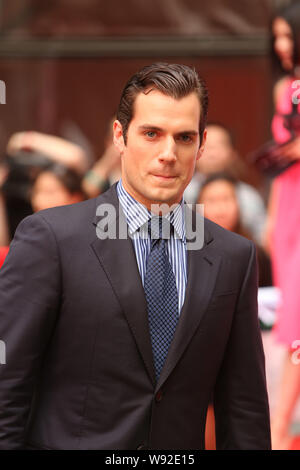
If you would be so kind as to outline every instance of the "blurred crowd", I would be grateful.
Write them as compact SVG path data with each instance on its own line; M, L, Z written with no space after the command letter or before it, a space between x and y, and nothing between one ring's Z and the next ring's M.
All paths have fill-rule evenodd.
M208 122L206 146L202 156L197 162L194 175L184 194L185 202L193 204L204 204L204 216L227 229L253 240L257 247L259 288L270 288L270 299L279 289L281 297L271 309L274 314L269 324L260 316L262 334L271 332L285 350L276 391L278 397L271 411L273 449L290 449L291 441L290 425L293 419L300 392L300 365L292 361L293 341L300 340L300 292L298 286L300 270L300 114L298 105L292 102L293 82L300 77L300 6L296 3L276 15L272 23L272 56L274 68L274 116L271 125L273 140L264 151L264 176L273 173L270 191L266 200L262 188L254 187L247 182L247 163L236 147L233 132L222 123ZM31 213L55 206L75 203L101 194L120 178L121 168L121 158L113 144L112 131L113 118L109 124L104 153L97 161L91 164L84 150L79 146L62 138L33 131L16 133L7 141L6 153L0 161L0 267L3 262L17 226L22 219ZM269 358L266 353L267 367Z
M75 203L98 195L107 189L111 184L119 179L120 173L120 158L113 144L112 135L112 122L111 120L107 137L105 141L105 149L103 155L92 165L84 149L78 145L59 137L40 133L35 131L19 132L12 135L7 143L6 154L0 162L0 218L0 246L8 246L13 237L17 226L24 217L37 211L56 206Z

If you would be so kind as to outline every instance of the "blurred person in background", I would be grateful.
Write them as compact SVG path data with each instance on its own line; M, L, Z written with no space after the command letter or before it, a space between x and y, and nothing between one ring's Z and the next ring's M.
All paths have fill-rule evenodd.
M10 156L5 155L3 164L0 170L0 216L1 220L0 231L0 244L9 245L18 224L23 218L32 213L28 197L29 179L29 174L30 167L27 165L23 166L18 159L11 158Z
M49 167L40 171L32 185L31 196L31 203L33 211L35 212L49 208L76 203L82 201L86 198L82 190L81 179L77 172L60 164L52 163Z
M240 205L238 197L238 182L229 174L225 172L213 173L206 178L201 187L198 197L197 204L204 204L204 216L226 229L229 230L254 241L252 236L243 225L241 218L241 214ZM255 241L256 245L259 271L259 286L272 286L272 279L270 261L268 256L264 249Z
M87 196L91 198L97 196L105 191L113 184L119 180L121 176L121 160L119 151L116 148L113 142L113 122L116 120L115 115L109 122L107 132L104 143L104 152L103 154L86 173L82 182L82 187Z
M48 167L53 162L61 165L69 169L81 177L86 173L89 164L87 156L84 150L78 145L56 136L41 133L34 131L27 131L25 132L18 132L12 135L7 144L5 162L5 173L2 178L2 188L0 199L2 196L2 204L6 211L2 211L2 222L0 231L7 241L9 243L13 237L16 229L21 220L32 213L30 196L32 183L40 170Z
M69 204L73 204L84 200L86 196L82 188L82 177L75 171L58 163L53 162L49 162L48 165L42 168L35 168L34 176L31 175L32 180L29 181L28 192L28 199L30 203L30 212L35 212L52 207L60 206ZM0 191L0 267L1 267L8 252L9 242L9 229L7 221L6 207L4 199Z
M0 247L7 246L8 246L9 242L9 231L7 222L6 205L2 187L6 179L7 175L7 169L4 163L5 162L0 161Z
M120 156L113 143L112 132L113 118L109 123L108 130L105 140L105 150L103 154L90 169L89 161L85 152L81 147L60 137L34 131L18 132L12 135L7 144L7 151L6 166L0 166L0 185L2 189L0 193L0 245L8 245L14 234L17 226L22 219L33 212L30 196L32 183L42 169L49 169L50 164L58 165L55 171L57 173L59 166L69 173L73 175L73 180L80 179L82 187L78 194L84 194L84 197L95 197L102 193L120 178L121 167L120 162ZM40 183L34 183L40 187L48 188L49 201L55 201L54 193L50 197L50 188L53 187L54 192L58 196L58 180L54 177L54 169L40 176ZM46 199L43 203L47 205Z
M277 340L286 347L287 354L283 365L282 378L279 387L277 405L272 417L272 444L274 449L288 449L291 441L290 426L295 408L300 394L300 366L293 361L294 341L300 340L300 292L299 288L300 268L300 120L298 101L292 99L299 96L295 87L300 76L299 70L300 62L300 4L297 2L277 13L272 23L272 56L274 65L280 70L280 74L275 76L276 80L274 87L274 105L275 111L271 127L274 140L280 145L280 159L290 165L273 180L270 196L264 244L270 252L272 262L274 283L281 291L281 302L276 314L276 322L274 328Z
M75 171L79 174L84 174L88 169L89 163L84 150L78 145L59 137L34 131L27 131L23 132L19 132L12 135L7 144L7 153L12 156L16 155L20 151L35 152L35 153L47 156L51 161L55 161Z
M244 226L252 236L254 240L260 243L264 227L266 216L266 209L263 199L257 190L252 186L242 181L246 172L244 163L239 156L234 144L233 137L228 129L223 125L219 123L209 123L207 127L207 139L205 148L202 157L197 161L195 173L190 184L187 188L184 195L186 202L191 203L195 203L202 184L206 177L217 172L225 172L233 176L237 181L236 189L239 202L241 220Z
M7 169L4 162L0 161L0 269L4 261L8 251L9 239L9 233L7 221L6 206L4 196L2 190L2 186L6 178L7 173Z

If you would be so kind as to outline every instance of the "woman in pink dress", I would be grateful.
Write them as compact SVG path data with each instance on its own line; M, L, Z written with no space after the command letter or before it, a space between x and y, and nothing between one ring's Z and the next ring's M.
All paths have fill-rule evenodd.
M279 390L278 404L272 417L272 441L273 449L288 449L291 441L289 433L289 428L293 414L300 392L300 124L300 107L297 103L300 97L300 81L299 65L300 13L300 4L294 4L277 15L272 23L273 43L273 51L286 75L275 84L274 95L275 112L272 122L272 131L274 140L280 144L284 144L280 150L280 158L287 163L293 163L274 179L272 186L268 227L270 250L273 268L273 283L281 289L282 301L278 309L274 332L278 341L286 347L287 352L283 367L283 372Z

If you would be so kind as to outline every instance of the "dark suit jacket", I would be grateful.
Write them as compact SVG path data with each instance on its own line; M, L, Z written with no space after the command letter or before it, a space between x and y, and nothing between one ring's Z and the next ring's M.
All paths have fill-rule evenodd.
M158 383L155 379L144 292L131 239L99 239L96 235L96 207L101 203L118 204L116 189L112 188L98 198L74 205L46 210L29 217L21 222L0 275L0 338L6 343L6 364L0 365L0 447L4 449L30 448L59 449L203 449L207 407L213 395L215 404L217 449L270 449L268 401L266 391L263 351L257 315L257 274L255 250L253 243L206 220L204 245L202 249L188 252L188 278L185 300L172 344ZM116 225L123 215L117 211Z

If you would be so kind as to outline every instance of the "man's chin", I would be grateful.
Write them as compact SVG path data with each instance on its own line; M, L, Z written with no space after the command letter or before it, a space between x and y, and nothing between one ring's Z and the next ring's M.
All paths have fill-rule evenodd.
M125 188L134 199L141 203L149 209L151 208L151 205L158 205L166 204L170 206L180 202L182 198L183 191L180 191L180 188L176 187L161 187L161 185L157 185L149 184L149 179L148 181L144 181L144 185L135 186L127 187Z
M182 198L182 194L178 192L172 191L169 189L164 188L160 188L154 190L149 193L148 198L151 204L165 204L171 206L175 204L180 202Z

